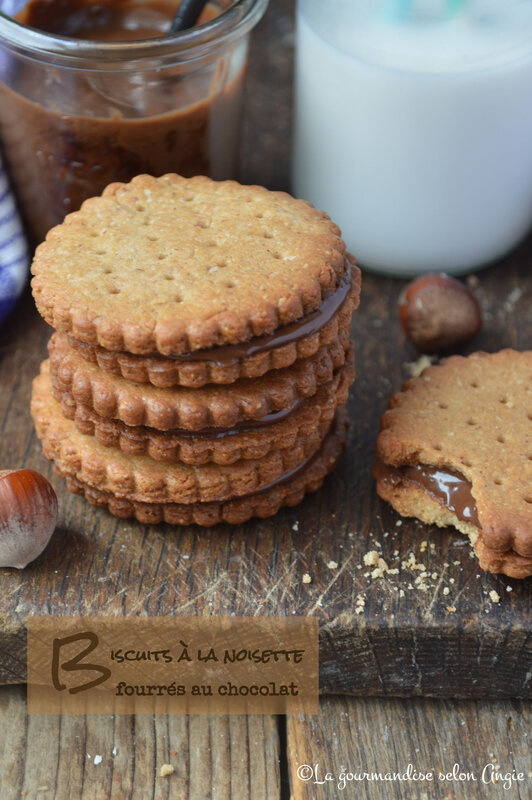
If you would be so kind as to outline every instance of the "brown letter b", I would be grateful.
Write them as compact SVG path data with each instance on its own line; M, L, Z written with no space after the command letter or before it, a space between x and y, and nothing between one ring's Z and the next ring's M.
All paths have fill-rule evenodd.
M52 679L54 687L58 692L68 688L59 681L59 672L61 667L66 672L75 671L95 671L100 673L99 677L79 686L68 689L70 694L75 694L79 692L87 690L104 682L111 677L111 671L107 667L91 663L80 663L82 658L94 650L99 645L99 640L96 634L92 632L82 632L62 638L54 638L53 643L52 672ZM84 640L88 642L87 646L78 654L64 663L60 663L60 652L62 647L71 643Z

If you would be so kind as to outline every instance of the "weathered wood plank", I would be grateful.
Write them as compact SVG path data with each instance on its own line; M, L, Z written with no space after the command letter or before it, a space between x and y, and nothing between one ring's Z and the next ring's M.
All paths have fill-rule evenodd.
M277 718L268 716L199 716L93 716L83 717L57 716L27 717L25 693L22 687L1 687L0 692L0 795L3 800L37 799L78 800L182 800L275 800L280 797L279 742ZM168 777L159 776L162 764L171 764L175 771Z
M359 699L327 696L321 699L319 715L307 717L298 714L287 719L287 748L293 800L336 800L340 797L363 797L367 800L495 800L525 800L532 792L531 753L532 707L527 702L431 701L423 699ZM406 773L409 763L420 773L434 772L434 781L388 781L362 780L346 782L346 789L338 788L342 773ZM501 773L522 772L524 778L505 789L502 781L492 784L482 782L482 772L489 763L496 765ZM319 766L319 780L324 780L327 771L337 779L320 784L314 783L314 777L305 782L299 778L297 770L303 765ZM459 773L474 773L476 779L439 781L438 774L452 772L455 764L460 764ZM302 774L308 776L309 772L303 769ZM484 778L489 779L490 768Z
M30 466L51 477L60 499L60 525L45 553L24 571L0 570L0 683L25 681L25 619L30 614L77 615L186 614L317 615L321 622L321 683L323 691L362 694L428 694L444 696L532 696L532 580L518 582L481 573L462 536L406 520L398 527L396 514L377 498L370 472L380 416L390 394L397 390L406 376L405 364L417 356L402 335L395 308L402 283L365 273L361 307L354 320L358 373L350 404L352 427L347 451L336 474L327 480L323 489L296 509L283 511L272 520L212 529L152 527L117 520L67 493L40 452L29 414L30 385L44 355L49 329L38 317L28 295L0 332L0 465ZM290 138L291 2L275 0L257 31L250 73L242 171L245 180L262 182L273 188L287 188ZM532 297L530 270L532 247L531 239L505 261L480 273L477 293L485 313L485 329L468 350L508 347L531 347ZM390 566L400 573L373 581L362 564L365 552L377 548ZM402 566L411 551L431 576L426 593L412 588L418 573ZM488 599L491 589L502 597L497 606ZM518 300L508 300L516 286L524 292ZM301 582L305 572L313 578L311 584ZM423 552L423 540L435 545ZM359 597L366 605L356 613Z

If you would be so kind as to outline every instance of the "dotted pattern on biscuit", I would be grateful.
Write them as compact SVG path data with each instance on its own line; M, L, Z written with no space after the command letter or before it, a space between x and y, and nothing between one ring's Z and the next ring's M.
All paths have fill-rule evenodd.
M304 201L257 186L242 186L235 182L215 182L201 176L188 179L171 174L156 178L140 174L128 184L115 183L107 187L102 196L86 200L79 211L69 214L62 224L52 229L37 250L32 266L32 289L39 312L51 326L93 346L139 354L180 354L221 344L244 342L298 319L319 306L346 271L346 251L338 228L325 214Z
M532 558L532 351L520 352L507 349L492 354L476 353L468 357L452 356L440 365L429 367L419 377L406 382L402 391L391 398L389 410L383 415L377 445L377 455L390 465L426 463L460 472L471 482L481 527L478 547L500 560L504 553L512 552L525 559Z

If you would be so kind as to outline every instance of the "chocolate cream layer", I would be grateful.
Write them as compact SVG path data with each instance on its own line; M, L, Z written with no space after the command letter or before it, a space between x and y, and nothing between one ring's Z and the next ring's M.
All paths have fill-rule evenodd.
M317 332L330 322L346 301L352 286L352 270L348 261L347 268L334 292L327 296L318 309L306 315L299 320L279 327L270 334L250 339L246 342L227 345L219 345L183 354L171 354L163 357L160 353L154 353L149 356L141 356L179 361L184 363L208 361L217 366L229 366L241 360L274 350L286 345L297 342Z
M299 320L280 327L270 334L254 338L244 343L217 346L181 355L173 355L169 357L181 361L208 361L218 365L226 365L242 359L252 357L300 340L317 332L329 322L340 309L347 297L351 287L351 271L349 267L336 290L325 299L319 308Z
M322 456L329 442L329 437L335 436L341 427L346 425L347 413L345 406L338 409L332 421L327 434L322 442L321 447L296 467L288 471L273 481L250 493L232 498L231 499L237 500L244 499L247 497L259 495L266 492L274 487L283 485L293 479L297 477L311 467L316 460Z
M210 427L197 430L179 429L171 429L165 432L167 435L178 435L182 437L193 439L203 439L207 438L222 439L231 436L252 432L261 428L269 426L282 421L293 415L305 402L309 402L307 398L301 398L294 403L290 408L269 413L258 419L252 419L237 423L232 428L226 428ZM155 432L155 429L146 428L151 430Z
M314 397L303 397L296 400L293 405L288 408L269 413L257 419L250 419L235 423L231 428L207 427L195 430L180 428L169 429L163 432L147 426L142 426L146 431L154 433L193 439L214 439L221 440L227 437L254 432L283 421L296 414L303 406L313 403ZM333 376L331 384L338 378L338 372L344 368L343 366L335 370ZM61 394L53 392L56 399L61 403ZM328 385L324 385L325 390Z
M375 464L375 478L396 486L405 483L410 483L424 490L434 499L454 513L459 520L480 527L476 504L472 494L472 484L463 474L444 468L425 464L394 466L387 464L378 458Z

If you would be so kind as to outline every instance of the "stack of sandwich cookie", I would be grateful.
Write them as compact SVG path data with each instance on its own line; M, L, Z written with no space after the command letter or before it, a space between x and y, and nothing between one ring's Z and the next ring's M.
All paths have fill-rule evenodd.
M199 177L188 180L172 174L157 179L143 175L126 184L111 184L100 198L92 198L51 232L36 253L32 269L34 298L43 317L56 329L49 343L49 355L33 385L32 412L43 449L73 491L121 516L133 516L144 522L215 524L222 521L237 523L298 503L306 492L317 489L336 463L345 442L347 423L344 406L354 375L354 355L349 333L351 317L359 301L360 275L335 226L324 213L286 194Z

